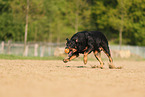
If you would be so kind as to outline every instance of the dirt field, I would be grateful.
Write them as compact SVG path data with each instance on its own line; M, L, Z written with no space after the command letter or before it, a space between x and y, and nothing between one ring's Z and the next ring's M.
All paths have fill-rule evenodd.
M107 61L105 61L105 69L90 68L92 67L90 65L100 64L96 61L88 61L88 65L83 65L83 61L72 61L66 64L65 64L61 61L52 61L20 60L0 60L0 97L145 97L145 61L116 61L115 64L117 66L123 66L123 69L108 69Z

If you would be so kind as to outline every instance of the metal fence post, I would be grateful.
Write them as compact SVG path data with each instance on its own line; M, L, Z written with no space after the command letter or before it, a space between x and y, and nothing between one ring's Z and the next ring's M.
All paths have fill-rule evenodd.
M28 56L28 54L29 46L27 44L24 52L24 56Z
M35 44L34 47L34 56L38 56L38 44Z
M1 52L3 55L4 51L4 41L2 41L1 44Z
M11 39L10 41L9 39L8 44L7 54L8 54L12 53L10 52L11 46Z
M44 51L45 47L43 46L41 46L40 53L40 57L43 57L44 55Z

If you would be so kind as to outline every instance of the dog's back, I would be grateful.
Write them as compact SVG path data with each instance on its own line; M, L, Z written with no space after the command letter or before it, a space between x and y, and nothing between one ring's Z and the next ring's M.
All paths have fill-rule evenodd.
M81 31L83 32L79 32L73 35L71 39L72 40L74 40L78 39L79 45L77 46L81 49L82 48L83 49L88 46L89 43L91 43L94 47L93 51L94 50L98 50L99 52L99 47L103 47L101 46L105 47L106 44L108 47L108 41L104 34L102 32L96 31Z

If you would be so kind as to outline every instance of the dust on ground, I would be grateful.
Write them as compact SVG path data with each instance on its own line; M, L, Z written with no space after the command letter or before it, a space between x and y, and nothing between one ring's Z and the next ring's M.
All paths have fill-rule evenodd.
M113 63L117 66L123 66L123 68L121 69L109 69L107 63L107 61L105 61L105 69L91 68L91 66L99 64L97 61L88 61L88 65L84 65L82 61L72 61L66 64L61 61L56 60L51 61L37 60L0 60L0 97L145 97L145 61L116 61Z

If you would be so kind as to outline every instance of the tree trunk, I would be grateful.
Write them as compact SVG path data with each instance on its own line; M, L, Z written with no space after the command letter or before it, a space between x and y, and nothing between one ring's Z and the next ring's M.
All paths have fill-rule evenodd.
M76 11L75 24L75 33L79 32L78 31L78 27L79 25L78 26L79 22L79 16L78 18L79 11L78 13L79 9L79 4L78 0L77 0L76 5Z
M119 48L121 51L122 47L122 29L123 31L122 26L119 31Z
M26 56L26 51L27 39L28 27L28 16L29 4L29 0L27 0L27 4L26 13L26 19L25 32L24 45L24 51L23 56Z
M124 26L124 5L123 0L121 0L121 23L119 31L119 45L120 51L122 48L122 34Z

